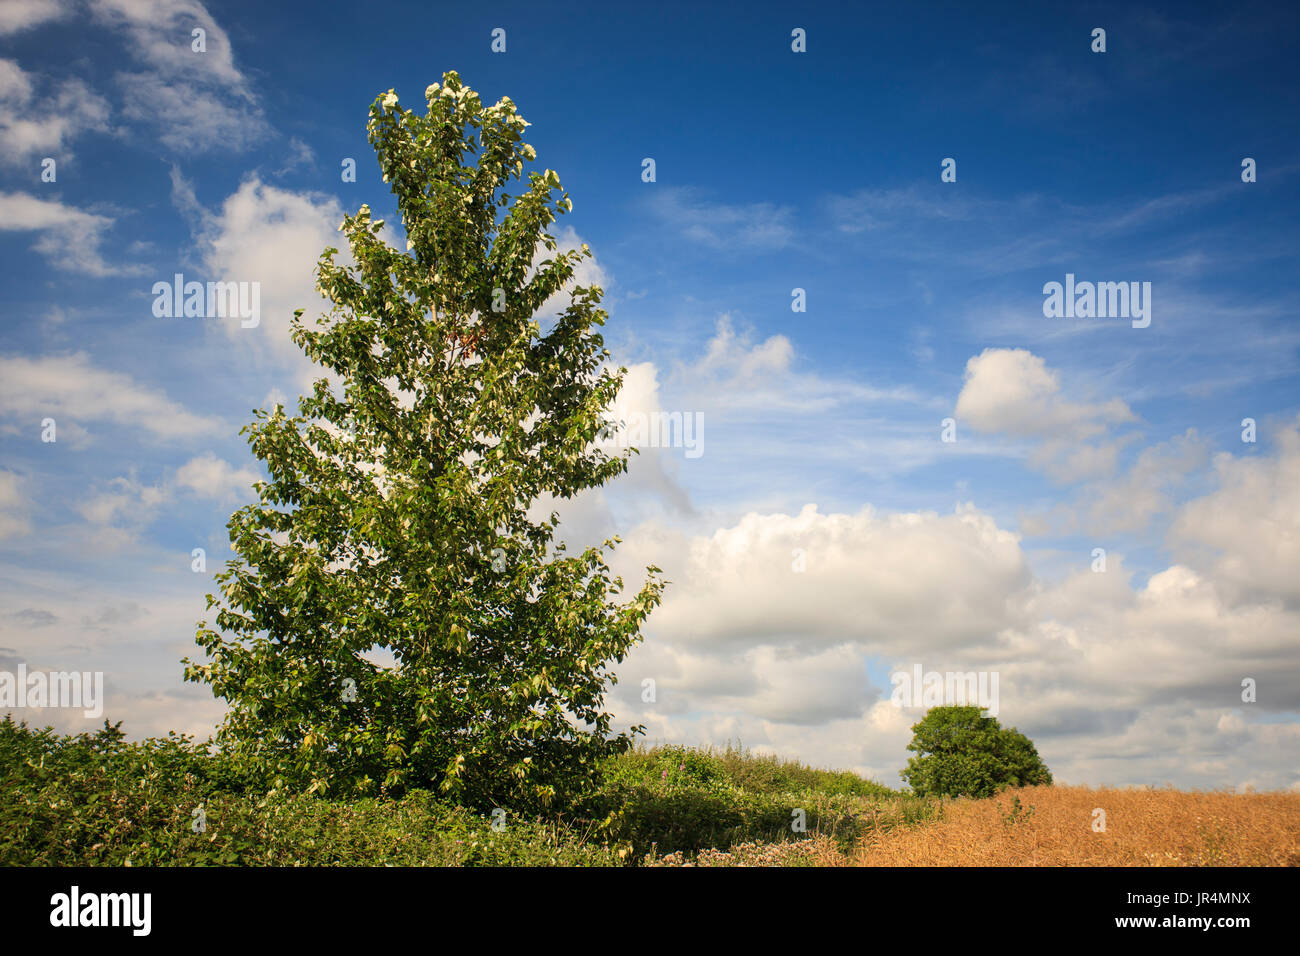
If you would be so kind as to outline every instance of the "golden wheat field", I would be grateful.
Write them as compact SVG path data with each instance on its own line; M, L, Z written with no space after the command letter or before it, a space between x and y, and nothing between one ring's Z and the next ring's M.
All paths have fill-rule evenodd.
M1300 866L1300 793L1243 794L1152 789L1119 789L1053 786L1013 789L989 799L957 799L946 805L942 820L916 827L901 827L868 836L848 858L852 865L870 866ZM1095 810L1104 810L1104 831L1094 830L1094 821L1103 819Z

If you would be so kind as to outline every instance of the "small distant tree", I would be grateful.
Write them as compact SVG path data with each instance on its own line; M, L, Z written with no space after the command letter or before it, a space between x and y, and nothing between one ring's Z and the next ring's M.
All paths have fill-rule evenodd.
M266 786L347 796L416 787L436 789L467 804L510 807L544 804L589 784L602 757L627 750L638 727L613 736L603 702L612 662L622 661L661 594L658 568L626 604L611 599L623 590L602 556L618 538L571 556L554 538L558 515L534 521L531 508L542 497L566 498L626 471L628 456L607 457L595 440L626 369L610 370L598 327L605 321L599 285L571 288L568 305L544 331L536 313L571 281L588 248L561 253L546 228L572 205L555 171L529 172L527 189L513 198L502 190L536 154L521 138L526 124L507 97L488 107L451 71L425 91L426 114L404 109L391 89L370 107L369 138L400 211L407 249L389 246L366 205L340 226L355 262L341 266L329 247L317 263L317 286L334 307L310 327L296 311L292 339L324 371L293 417L279 404L244 429L270 477L255 486L259 500L233 514L228 526L235 557L217 577L222 597L207 596L218 627L200 623L196 638L208 660L185 660L187 680L205 683L230 706L217 738L236 766Z
M1007 787L1052 784L1052 776L1029 739L1013 728L1003 728L995 718L981 716L981 708L974 706L933 707L913 728L913 738L907 749L916 753L899 774L918 795L987 797Z

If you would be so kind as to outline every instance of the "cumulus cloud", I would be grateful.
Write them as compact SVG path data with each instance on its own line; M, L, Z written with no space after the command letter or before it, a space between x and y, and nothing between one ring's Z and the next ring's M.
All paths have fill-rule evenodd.
M990 349L968 360L964 383L956 405L956 416L981 432L999 432L1021 437L1052 437L1062 440L1080 441L1104 433L1110 425L1134 421L1136 417L1120 398L1097 404L1069 402L1062 397L1058 374L1048 369L1043 359L1024 349Z
M723 315L716 323L714 337L709 341L705 355L695 367L695 371L709 376L728 375L737 386L752 386L789 372L794 353L793 345L787 337L779 334L771 336L760 343L754 344L749 336L737 333L729 316Z
M1024 349L989 349L967 361L964 383L956 404L955 416L978 432L1004 435L1031 442L1030 464L1062 484L1114 474L1121 449L1136 436L1113 436L1112 427L1138 420L1127 404L1118 398L1100 403L1075 402L1063 397L1058 374L1047 368L1045 360Z
M813 762L849 766L893 783L906 757L907 729L921 714L894 708L869 665L999 673L1001 719L1031 734L1059 779L1069 782L1124 784L1175 782L1182 786L1294 787L1300 768L1275 760L1275 747L1295 747L1300 728L1266 720L1300 708L1300 659L1294 653L1300 618L1295 581L1300 429L1280 429L1275 454L1255 457L1219 456L1217 490L1182 505L1157 504L1173 512L1173 537L1185 546L1183 558L1147 576L1137 578L1115 551L1101 574L1086 569L1054 582L1033 575L1016 536L968 504L953 514L859 512L823 515L810 505L797 514L750 514L710 534L687 534L651 521L626 534L615 568L633 581L644 564L658 564L672 583L621 673L625 683L612 698L621 719L646 724L652 739L706 742L739 735L759 749L795 752ZM1169 462L1190 471L1205 451L1194 432L1149 449L1130 475L1134 489ZM1254 705L1241 700L1244 679L1257 681L1261 694ZM657 700L643 702L639 690L647 678L657 685ZM1157 506L1146 501L1120 516L1148 512Z
M1170 537L1183 554L1210 564L1217 579L1244 597L1272 596L1294 604L1300 596L1300 423L1291 423L1278 429L1276 454L1268 456L1235 456L1224 451L1213 459L1218 486L1213 493L1185 504L1171 528Z
M116 477L108 483L108 490L94 495L79 504L76 509L91 524L103 526L116 525L138 529L152 521L161 507L176 500L179 493L184 492L202 498L225 502L253 497L252 484L260 477L248 468L237 469L210 451L187 461L174 474L157 484L144 484L133 475Z
M324 248L340 245L338 229L345 212L337 199L322 195L289 191L264 183L256 176L245 179L215 212L199 203L192 186L173 168L173 203L194 222L199 259L209 281L243 281L260 283L261 320L257 328L242 328L240 323L221 323L221 334L228 336L236 347L250 355L268 357L292 372L298 386L306 386L321 370L307 361L289 336L293 311L304 308L308 325L331 306L315 289L315 266ZM342 250L339 261L347 263L346 250Z
M924 405L929 401L909 387L880 387L858 381L830 378L797 368L795 347L788 337L779 333L759 340L751 329L739 328L729 313L717 317L712 335L698 360L673 370L675 382L696 405L727 416L729 422L743 419L769 421L772 414L801 416L886 403Z
M123 519L134 525L142 525L151 520L157 507L167 499L168 495L164 488L142 484L132 477L117 477L110 482L111 491L95 495L79 504L76 509L90 524L109 525Z
M1009 597L1028 582L1028 571L1016 535L997 527L992 519L967 506L948 516L931 513L885 514L868 507L855 514L822 514L810 503L796 515L752 513L710 535L688 537L661 530L644 539L640 533L630 535L624 550L630 565L658 564L675 584L671 598L655 615L655 626L696 647L796 641L806 652L852 641L883 652L914 646L953 647L978 638L1007 623Z
M1176 507L1175 495L1193 475L1203 470L1210 460L1208 442L1193 429L1188 429L1184 434L1142 449L1127 470L1118 474L1112 458L1111 466L1100 473L1114 476L1105 481L1088 484L1072 500L1059 503L1044 513L1033 513L1023 516L1022 528L1028 535L1089 533L1095 535L1143 532L1159 517L1172 517ZM1138 437L1134 435L1111 444L1118 446Z

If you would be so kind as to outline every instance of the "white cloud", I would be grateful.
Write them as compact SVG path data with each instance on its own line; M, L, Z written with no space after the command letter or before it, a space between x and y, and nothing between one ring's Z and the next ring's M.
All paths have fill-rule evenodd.
M201 74L208 81L239 90L245 86L245 79L234 63L233 52L228 36L212 17L204 5L196 0L90 0L90 9L99 20L126 33L135 56L162 73L174 75ZM194 52L190 35L196 27L205 31L206 52Z
M114 478L109 485L112 490L95 495L79 504L76 509L91 524L103 526L118 525L139 528L151 521L159 508L175 499L178 491L187 491L204 498L226 501L252 497L252 483L260 477L249 469L236 469L209 451L190 460L178 468L174 476L156 485L143 484L132 475Z
M0 105L6 106L25 105L33 98L33 85L30 74L26 73L15 60L0 58Z
M155 438L165 440L183 439L216 431L224 427L218 419L193 414L155 389L136 382L129 375L97 368L85 353L42 358L0 357L0 413L26 421L34 429L44 417L54 417L61 432L70 424L106 422L150 433Z
M37 232L38 236L33 248L58 268L97 277L141 274L141 267L110 264L103 259L100 250L105 234L114 224L114 220L106 216L85 212L53 200L44 200L25 193L0 193L0 230Z
M124 519L126 523L138 526L145 524L151 519L156 509L169 498L169 491L163 487L142 484L133 477L117 477L110 482L113 491L96 495L78 505L77 510L88 522L98 525L108 525L121 523L119 519Z
M855 514L821 514L811 503L796 515L752 513L708 536L689 536L653 525L628 533L618 555L629 580L646 564L657 564L674 583L662 607L653 616L653 630L695 648L795 642L806 653L851 642L885 654L909 647L950 648L983 638L1011 621L1011 598L1029 583L1029 572L1015 534L998 528L992 519L967 506L953 514L884 514L867 507ZM806 571L794 570L801 551Z
M728 374L738 386L755 385L776 376L784 375L790 370L794 349L789 339L783 335L773 335L757 345L751 345L747 336L737 336L729 316L723 315L717 322L714 337L710 340L706 354L696 367L696 371L706 374Z
M689 363L674 374L692 403L726 415L733 421L741 418L770 421L773 415L804 415L825 413L838 408L856 410L878 403L928 404L927 400L910 387L885 388L854 381L838 380L795 369L795 349L788 336L777 334L756 342L750 330L737 331L729 313L717 318L714 333L698 362Z
M95 93L79 78L68 78L55 86L52 95L38 99L35 94L36 78L22 69L16 61L0 58L0 159L14 165L48 157L61 161L67 158L68 143L87 131L107 132L110 109L107 100Z
M1109 481L1093 492L1087 504L1089 529L1105 531L1140 531L1146 529L1156 515L1170 513L1174 507L1172 491L1180 486L1188 475L1205 466L1209 458L1207 444L1192 428L1186 434L1144 449L1131 467L1121 478Z
M116 77L125 94L124 116L157 125L160 140L175 151L188 154L212 150L243 151L270 134L270 129L244 75L236 65L229 37L197 0L91 0L90 9L99 21L126 34L132 55L148 68L142 72L121 71ZM193 50L192 30L204 30L205 51Z
M208 452L189 461L178 469L175 480L178 486L191 490L204 497L225 500L241 497L251 497L251 485L261 477L247 468L236 469L227 462Z
M1170 538L1185 555L1210 563L1217 578L1239 595L1272 597L1292 602L1300 600L1300 431L1295 422L1278 429L1276 455L1244 458L1221 452L1213 461L1219 487L1213 493L1183 505L1171 529Z
M963 387L956 402L955 417L978 432L1000 434L1036 442L1029 456L1030 464L1058 482L1069 483L1114 474L1120 451L1134 436L1111 438L1112 426L1138 421L1131 409L1120 398L1094 404L1069 401L1062 395L1058 373L1047 368L1044 359L1026 350L989 348L968 360Z
M270 132L264 121L242 101L231 101L222 91L209 89L152 73L121 73L117 79L124 92L123 115L132 120L151 122L166 116L166 122L159 124L158 135L160 142L180 154L214 151L241 152L266 139Z
M572 288L597 285L608 292L613 280L609 274L601 265L594 254L583 259L575 266L572 279L546 300L536 313L538 318L556 318L570 305ZM530 281L542 262L559 254L580 249L584 243L581 237L571 226L564 225L552 234L557 247L553 252L540 242L535 249L532 261L525 280Z
M824 203L834 224L841 232L854 233L877 229L895 227L902 223L942 220L962 220L970 218L975 207L975 203L952 196L935 200L933 194L914 189L863 189L847 195L835 195L827 197Z
M199 204L190 185L173 170L173 201L197 223L199 257L210 281L244 281L260 283L261 321L257 327L245 329L238 323L225 323L220 326L239 348L271 357L295 373L299 387L321 375L321 369L308 362L290 336L290 324L294 310L305 309L304 322L310 325L331 306L316 290L315 264L326 247L340 245L338 228L345 214L340 202L332 197L282 190L251 176L212 213ZM351 261L346 249L341 249L338 262Z
M69 15L73 8L73 4L60 0L6 0L0 7L0 36L8 36Z
M1058 374L1048 369L1042 358L1022 349L999 349L989 348L968 361L962 390L957 400L956 415L981 432L1000 432L1023 437L1053 436L1078 441L1104 433L1109 425L1133 421L1136 417L1122 400L1114 399L1103 404L1072 403L1061 398Z
M30 502L22 489L23 482L19 475L13 472L0 469L0 540L18 536L28 533L32 527L26 512L30 509Z

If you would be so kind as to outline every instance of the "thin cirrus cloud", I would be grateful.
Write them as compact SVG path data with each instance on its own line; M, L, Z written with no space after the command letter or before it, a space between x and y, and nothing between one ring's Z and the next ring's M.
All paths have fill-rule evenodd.
M767 202L747 203L727 203L706 199L704 191L691 187L674 187L664 186L657 189L646 202L646 208L655 219L689 239L719 250L756 251L773 251L791 246L797 239L794 207Z

